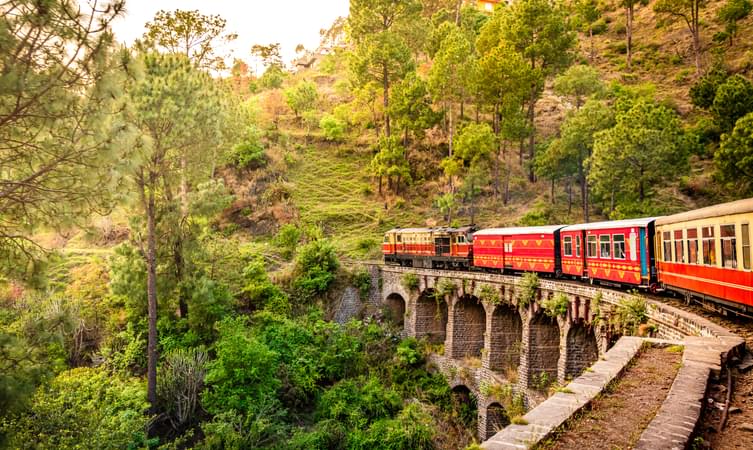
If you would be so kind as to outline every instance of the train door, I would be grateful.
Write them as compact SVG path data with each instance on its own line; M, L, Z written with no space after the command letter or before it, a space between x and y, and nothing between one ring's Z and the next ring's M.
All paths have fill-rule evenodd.
M639 228L640 255L641 278L649 278L648 263L648 252L646 246L647 239L646 236L646 228Z
M450 252L450 240L451 240L449 235L445 236L439 236L435 237L434 241L435 249L435 256L449 256Z

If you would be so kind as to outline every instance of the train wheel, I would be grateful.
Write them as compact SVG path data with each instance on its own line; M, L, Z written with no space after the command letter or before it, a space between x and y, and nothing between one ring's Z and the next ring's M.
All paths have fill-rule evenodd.
M649 292L653 295L655 295L656 294L658 290L658 286L657 283L651 283L649 286Z

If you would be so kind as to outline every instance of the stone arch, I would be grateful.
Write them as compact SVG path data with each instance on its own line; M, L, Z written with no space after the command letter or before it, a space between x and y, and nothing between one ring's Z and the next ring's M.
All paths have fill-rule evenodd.
M491 370L500 371L517 368L519 364L522 339L522 334L523 328L521 319L517 309L511 305L505 304L500 304L494 307L489 323L490 325L488 332L488 342L485 361L485 367Z
M570 324L566 338L565 373L565 378L574 378L578 376L598 359L598 349L597 340L592 326L584 321L581 320Z
M384 313L387 319L401 328L403 328L406 309L406 302L402 295L395 293L390 293L387 297L384 303Z
M416 301L415 322L415 333L417 338L426 337L429 342L434 343L444 343L446 337L446 333L448 318L448 310L447 303L442 299L435 299L433 289L427 289L421 293Z
M458 298L453 305L452 324L451 328L452 332L448 356L453 358L474 357L480 357L484 346L486 326L486 312L482 303L477 297L470 295L465 295Z
M530 319L529 325L527 353L528 387L543 388L545 384L557 381L560 352L560 329L556 319L548 316L541 311Z
M499 402L493 402L486 407L484 430L481 430L482 434L481 438L485 440L489 439L495 434L510 424L510 419L504 407Z
M478 406L477 399L471 390L466 386L462 384L458 384L451 388L451 395L453 407L459 415L462 421L466 426L473 427L477 425L478 415Z

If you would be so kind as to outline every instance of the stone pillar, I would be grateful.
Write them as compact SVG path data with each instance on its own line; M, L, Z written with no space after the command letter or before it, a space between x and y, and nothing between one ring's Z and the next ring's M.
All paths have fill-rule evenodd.
M560 354L561 330L557 321L544 315L543 311L535 311L533 304L528 308L523 327L523 338L521 364L519 371L519 382L521 389L535 386L534 377L538 378L545 374L550 383L557 379Z

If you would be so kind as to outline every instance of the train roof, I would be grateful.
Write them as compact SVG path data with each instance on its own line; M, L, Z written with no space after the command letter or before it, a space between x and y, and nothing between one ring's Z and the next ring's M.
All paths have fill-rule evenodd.
M730 215L748 213L753 212L753 198L749 198L694 210L663 217L658 219L656 223L658 225L674 224L675 223Z
M655 217L650 217L648 218L630 219L611 221L606 221L589 223L577 224L564 227L561 231L565 232L570 231L589 230L593 230L617 228L638 227L643 227L658 219Z
M474 227L472 226L465 226L463 227L435 227L431 228L427 227L418 228L394 228L387 231L385 233L419 233L444 232L459 232L463 233L473 231Z
M529 234L550 234L564 227L564 225L550 225L548 226L513 227L505 228L493 228L483 229L475 232L473 236L494 235L506 235Z

